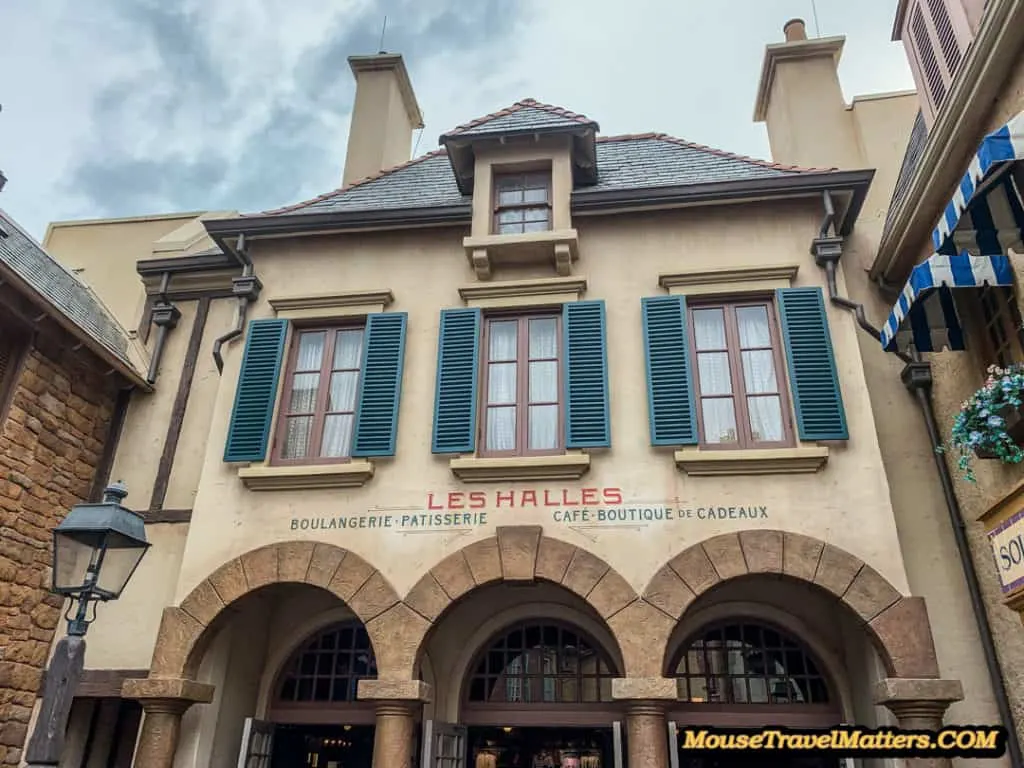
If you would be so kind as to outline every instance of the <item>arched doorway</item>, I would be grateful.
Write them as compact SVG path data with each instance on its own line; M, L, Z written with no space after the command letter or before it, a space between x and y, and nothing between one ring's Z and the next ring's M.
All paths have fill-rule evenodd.
M520 620L501 629L480 648L463 683L460 720L468 728L469 768L493 768L504 765L547 766L577 765L581 768L614 768L616 752L622 750L618 706L612 701L612 679L620 675L610 653L584 631L571 623L548 618Z
M770 726L826 729L843 723L842 709L835 686L825 668L810 648L785 629L764 619L734 618L706 625L685 639L670 659L666 673L678 681L678 702L669 716L671 738L683 745L686 730L696 727L755 728ZM790 756L743 754L732 757L721 754L699 755L680 747L673 756L673 766L683 768L759 768L762 764L776 768L835 768L839 764L835 758L816 756L796 760Z
M273 684L267 706L266 720L274 724L271 768L287 768L294 765L311 766L343 765L347 768L369 768L372 764L375 712L372 702L360 701L357 696L359 680L377 678L376 656L364 624L356 619L348 619L319 630L301 642L281 668Z

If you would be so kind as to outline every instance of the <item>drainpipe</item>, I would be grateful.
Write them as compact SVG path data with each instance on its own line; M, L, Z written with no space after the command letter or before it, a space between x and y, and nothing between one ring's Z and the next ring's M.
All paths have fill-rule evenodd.
M181 317L181 311L167 299L167 293L169 289L170 273L166 271L162 277L158 298L151 311L151 322L157 326L157 335L146 381L151 384L155 383L165 346L168 333L176 327Z
M897 356L907 364L900 375L905 387L913 393L922 410L960 562L967 584L973 614L980 638L988 675L993 689L1000 718L1007 729L1007 750L1014 768L1024 766L1019 738L998 658L988 615L966 533L966 528L946 459L940 451L942 442L933 404L931 364L897 351ZM825 214L818 238L813 241L811 249L817 264L825 270L829 294L832 303L855 313L858 323L876 342L880 344L880 333L867 319L862 305L837 295L836 266L842 253L842 238L829 233L834 224L835 214L830 192L826 191L823 195Z
M234 326L227 332L214 341L212 353L219 373L223 372L223 358L221 352L223 345L242 335L245 324L249 304L258 298L262 285L261 281L254 273L254 267L248 252L246 237L244 233L239 235L234 246L225 241L217 243L238 261L242 269L241 275L232 278L232 293L237 299Z

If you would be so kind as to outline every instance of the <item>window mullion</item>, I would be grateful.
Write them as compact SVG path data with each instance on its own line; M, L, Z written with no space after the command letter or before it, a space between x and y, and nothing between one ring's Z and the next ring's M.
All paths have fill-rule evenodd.
M308 458L320 459L322 437L325 424L330 390L330 383L336 337L337 330L326 330L322 355L319 384L314 411L313 426L310 437L310 449L314 454Z
M727 305L724 312L725 319L726 342L728 353L728 362L733 384L734 406L737 424L737 435L740 448L752 448L754 442L750 424L745 383L743 376L742 353L736 318L736 305Z
M516 413L517 439L516 454L525 456L529 451L529 383L529 317L520 317L517 335L517 382Z

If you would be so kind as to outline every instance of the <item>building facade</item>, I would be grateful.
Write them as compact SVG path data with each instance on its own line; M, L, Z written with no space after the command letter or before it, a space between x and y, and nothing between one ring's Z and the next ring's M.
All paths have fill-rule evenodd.
M123 595L91 629L86 663L93 685L144 707L133 764L153 768L259 765L541 765L573 752L588 767L700 765L679 748L678 733L689 725L783 725L996 723L1000 710L923 424L899 376L902 366L853 310L860 301L879 318L890 308L863 275L878 253L904 152L920 107L914 92L843 100L836 69L843 38L808 39L798 21L766 52L755 117L767 123L775 163L753 160L658 133L604 137L592 118L528 99L444 133L438 150L410 160L408 147L423 119L400 55L352 57L357 92L341 189L258 216L219 212L51 225L45 245L106 297L116 319L137 331L151 356L155 393L132 399L113 463L155 544ZM66 765L76 767L121 733L84 702L73 712Z
M74 504L97 499L108 478L115 444L131 390L150 388L138 368L140 350L134 349L128 336L86 286L53 259L6 214L0 213L0 510L0 765L18 765L52 641L61 619L61 600L49 593L51 530ZM137 726L141 708L128 702Z

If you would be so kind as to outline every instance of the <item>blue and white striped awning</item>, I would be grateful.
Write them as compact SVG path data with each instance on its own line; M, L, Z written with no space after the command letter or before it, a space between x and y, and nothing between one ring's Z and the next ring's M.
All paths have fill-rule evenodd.
M974 255L1004 253L1009 248L1024 252L1024 207L1019 187L1012 174L1003 172L1008 165L1024 158L1024 111L983 140L932 235L934 248L937 253L953 255L966 251Z
M880 334L883 347L888 351L906 352L911 346L920 352L940 351L945 348L956 351L965 350L963 332L950 289L1013 285L1013 271L1009 258L1003 255L977 256L965 252L958 255L935 254L914 268L909 279Z

